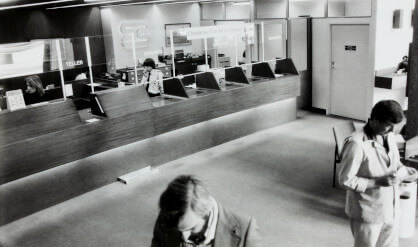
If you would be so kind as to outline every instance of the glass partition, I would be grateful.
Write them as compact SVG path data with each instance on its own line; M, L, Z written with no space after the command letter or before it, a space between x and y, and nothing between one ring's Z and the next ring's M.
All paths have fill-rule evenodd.
M277 58L282 58L286 57L286 46L287 24L286 20L281 20L277 21L270 21L264 22L264 52L265 60L269 60Z
M7 109L7 101L6 96L8 93L11 100L13 94L22 94L24 100L19 102L23 108L23 104L28 105L49 101L59 100L63 98L62 82L59 63L60 60L57 48L57 40L53 39L44 39L42 40L32 40L28 42L5 44L0 44L0 109ZM16 96L19 98L22 96Z
M254 29L250 29L246 33L242 32L237 35L227 35L216 37L214 39L214 46L217 50L218 59L220 57L225 57L230 59L230 66L234 66L245 63L251 60L252 55L251 51L251 47L254 43L256 39ZM243 25L247 22L243 21L216 21L215 24L217 26L222 26L224 25L231 26Z
M88 37L90 52L88 52L91 58L91 69L93 84L93 88L94 92L99 91L110 89L112 88L123 87L127 84L133 84L125 81L127 76L125 73L121 73L116 69L115 62L114 52L113 47L113 35L105 35L103 36L96 36ZM130 54L126 54L126 59L131 58L133 63L134 60L131 52Z
M223 19L224 17L224 4L221 2L215 2L213 3L201 3L202 19Z
M65 94L67 98L73 99L77 109L81 109L90 108L90 93L92 90L90 86L89 87L91 71L89 65L86 43L86 38L82 37L73 38L63 39L59 41L62 60L64 79L64 84Z

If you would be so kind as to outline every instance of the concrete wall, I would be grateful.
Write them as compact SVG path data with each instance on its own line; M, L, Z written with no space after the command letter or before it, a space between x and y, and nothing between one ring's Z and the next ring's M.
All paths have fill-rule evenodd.
M224 19L225 10L224 9L224 4L222 3L202 3L201 5L202 15L202 19Z
M354 16L370 16L371 14L371 0L346 0L345 3L345 16L349 17Z
M290 0L289 5L289 17L291 18L295 18L301 15L309 15L312 17L324 17L325 15L326 4L326 0L304 1L294 1Z
M239 5L231 3L204 3L201 5L202 11L202 19L226 20L247 19L251 18L250 12L251 12L250 4Z
M242 5L238 5L231 3L226 3L225 6L226 15L226 19L250 19L250 5L248 4Z
M404 55L408 55L409 44L412 40L413 29L411 25L411 14L414 4L414 0L376 0L377 5L376 14L376 47L375 66L375 70L379 70L396 67ZM402 25L402 29L393 29L392 27L393 11L397 9L403 9Z
M287 0L258 0L255 2L256 18L286 18L287 16Z
M298 71L302 71L307 70L307 19L303 18L295 18L293 19L289 19L288 22L289 29L288 32L289 36L288 37L288 50L289 52L288 57L292 58L296 68Z
M409 139L414 137L418 135L418 18L414 18L414 25L413 44L411 45L410 56L410 67L411 69L408 75L409 76L408 95L409 95L408 99L408 103L409 107L407 115L406 138ZM418 15L418 9L415 8L414 16L417 17ZM418 5L418 0L416 0L416 4Z
M345 6L346 6L345 2L341 1L332 1L328 2L328 16L331 17L343 17L345 14Z

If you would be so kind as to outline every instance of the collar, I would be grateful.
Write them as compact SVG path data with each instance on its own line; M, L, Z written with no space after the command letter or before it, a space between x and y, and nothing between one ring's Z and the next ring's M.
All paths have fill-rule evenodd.
M363 129L364 129L365 136L364 140L369 140L374 141L375 139L375 134L370 126L369 122L367 122Z
M201 244L207 245L212 242L215 238L216 228L218 219L219 209L217 203L213 197L210 197L210 201L211 200L213 205L209 217L206 230L204 231L205 241ZM190 232L183 232L182 235L183 240L187 243L194 243L189 240L188 239L190 235Z
M379 137L376 135L374 133L372 129L369 124L368 122L364 127L363 130L363 141L371 143L371 145L375 148L379 148L384 149L387 151L385 152L391 153L392 151L390 146L385 146L388 145L389 139L395 138L394 137L392 132L387 134L387 136L384 136L380 135L381 139L382 138L381 142L378 141Z

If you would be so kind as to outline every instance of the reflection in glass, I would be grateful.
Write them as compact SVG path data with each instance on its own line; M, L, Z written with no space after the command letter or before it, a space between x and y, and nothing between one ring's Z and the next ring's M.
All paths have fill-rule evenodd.
M57 56L55 42L54 40L32 40L34 41L27 42L4 44L0 44L0 79L16 77L26 75L41 73L58 70Z
M58 63L58 58L56 40L32 40L29 42L13 43L0 45L0 107L3 109L7 108L5 104L6 100L5 96L7 92L15 90L21 90L26 105L63 98L63 93L61 84L61 80Z
M268 60L280 57L286 57L286 25L284 21L283 23L279 22L264 22L264 48L265 60Z

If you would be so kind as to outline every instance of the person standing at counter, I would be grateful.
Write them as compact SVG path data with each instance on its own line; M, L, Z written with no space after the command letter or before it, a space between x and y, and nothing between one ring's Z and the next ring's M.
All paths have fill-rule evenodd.
M147 91L149 96L152 97L159 96L162 92L163 94L163 83L162 85L163 74L160 70L156 69L155 61L151 58L146 58L143 64L144 69L144 73L142 78L141 83L146 84Z
M27 88L24 94L24 96L25 104L28 105L38 103L44 101L45 101L45 92L40 78L36 75L33 75L26 77L25 80Z
M346 139L342 154L341 167L338 177L340 186L347 190L345 211L350 219L350 225L354 240L354 247L398 247L398 230L400 211L399 191L398 184L408 178L416 179L417 174L414 168L404 166L401 162L397 145L393 131L394 125L402 122L404 117L402 109L396 101L390 100L379 101L373 108L370 117L364 128L355 132Z

